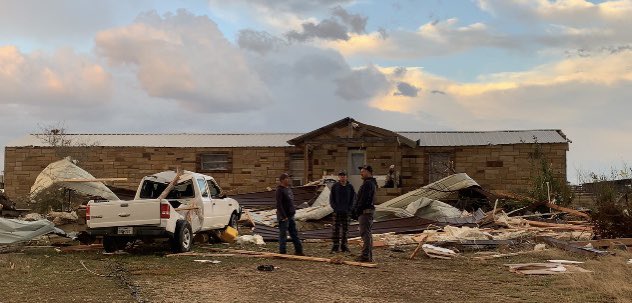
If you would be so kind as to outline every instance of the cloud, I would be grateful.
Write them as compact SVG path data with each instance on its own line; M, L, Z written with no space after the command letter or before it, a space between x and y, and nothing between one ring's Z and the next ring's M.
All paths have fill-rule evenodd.
M28 104L42 106L89 106L109 101L111 93L111 76L94 58L76 53L70 49L60 49L51 54L43 52L22 53L17 46L9 45L0 47L0 104L8 104L21 105Z
M307 14L327 9L338 6L352 3L355 0L303 0L299 1L291 0L235 0L231 1L215 0L209 0L210 4L214 6L235 6L237 5L252 6L260 10L271 12L287 12L301 14L307 13Z
M432 56L442 56L461 52L475 48L490 47L497 47L511 49L520 48L520 44L510 37L504 34L496 32L483 23L477 23L461 26L458 19L454 18L438 22L428 22L415 31L401 30L392 30L386 36L384 32L374 32L363 35L353 34L346 40L329 41L326 45L337 49L347 56L359 56L368 58L377 57L389 59L411 59Z
M520 25L535 33L529 36L534 42L544 46L573 48L594 49L619 43L623 41L632 42L632 34L629 30L632 25L632 1L624 0L604 1L600 3L594 3L584 0L565 0L561 1L539 0L535 1L517 0L506 1L502 0L478 0L478 4L481 9L491 13L500 20L509 21L516 25ZM541 33L543 27L545 32Z
M139 16L133 24L124 27L106 30L98 33L95 40L97 52L114 65L129 65L137 70L137 76L141 86L149 96L175 100L192 110L210 112L231 112L258 109L270 103L268 90L259 78L251 73L250 68L240 51L225 38L215 23L205 16L195 16L184 10L180 10L176 13L160 16L155 12L149 12Z
M302 23L302 32L294 31L289 31L285 36L291 41L297 41L302 42L314 39L315 38L330 40L348 40L347 27L339 23L335 20L329 19L324 19L320 23L308 22Z
M338 80L338 86L335 94L347 100L359 100L368 99L376 95L381 95L385 93L388 88L389 84L385 76L376 68L372 66L354 70L349 75Z
M626 139L626 130L632 129L632 120L628 119L632 108L629 98L632 93L632 50L620 50L614 53L604 52L588 57L569 58L535 67L526 71L483 75L476 82L458 82L425 72L419 68L408 68L405 74L401 76L401 67L378 68L390 80L402 81L424 89L415 97L407 97L395 94L398 90L397 86L391 87L388 95L375 98L371 103L375 108L414 115L427 114L437 119L436 125L447 125L450 129L465 130L532 129L561 129L573 140L568 157L569 177L574 182L575 168L598 171L613 165L618 165L632 153L632 142ZM595 158L595 148L598 148L599 157Z
M344 9L340 6L337 6L332 9L332 15L339 18L342 22L350 27L350 31L357 34L364 33L368 18L359 14L351 14Z
M238 32L237 43L240 48L258 52L262 54L267 53L271 51L277 50L281 47L287 45L287 41L280 38L274 36L264 31L257 31L249 29L245 29Z
M412 85L405 82L398 82L397 85L397 91L393 94L396 96L400 96L415 97L417 96L420 89Z
M317 23L309 21L301 24L302 30L301 32L294 30L288 32L284 35L291 41L296 41L303 42L317 38L327 40L349 40L348 32L359 34L364 33L368 18L357 14L350 14L344 8L337 6L332 9L332 17L321 21Z

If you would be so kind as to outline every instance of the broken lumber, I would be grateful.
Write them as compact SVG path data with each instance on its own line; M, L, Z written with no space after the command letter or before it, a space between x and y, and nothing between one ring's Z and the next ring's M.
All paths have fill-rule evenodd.
M410 256L411 257L409 257L412 261L422 249L423 244L425 243L427 238L428 238L429 234L421 234L423 235L419 236L418 245Z
M169 184L163 191L159 196L157 199L160 200L165 199L177 183L180 177L182 176L183 172L183 171L178 168L176 170L176 175L172 181Z
M576 210L560 206L552 203L546 202L545 205L547 207L576 216L582 217L587 219L591 219L590 215L587 214Z
M244 250L225 249L209 248L212 251L220 252L225 253L232 253L252 256L269 258L288 259L292 260L309 261L328 263L335 264L342 264L361 267L374 268L378 267L376 263L369 263L350 261L343 260L337 259L333 259L318 257L303 256L283 254L266 252L260 252Z
M582 226L566 224L549 223L545 222L536 221L530 220L525 220L527 219L523 220L531 226L549 228L564 229L580 231L592 231L592 227L586 226Z
M84 179L80 179L76 178L78 179L67 179L55 180L55 182L76 182L81 183L86 182L84 183L91 182L99 182L118 181L126 181L129 179L127 178L100 178Z
M541 252L546 250L530 250L528 251L522 251L513 253L497 254L486 256L473 257L472 259L477 260L486 260L500 258L528 254L536 252Z
M569 242L554 238L550 237L536 237L536 240L543 242L551 246L559 248L570 252L587 255L594 256L602 256L611 254L607 251L604 251L589 247L583 247L577 246Z

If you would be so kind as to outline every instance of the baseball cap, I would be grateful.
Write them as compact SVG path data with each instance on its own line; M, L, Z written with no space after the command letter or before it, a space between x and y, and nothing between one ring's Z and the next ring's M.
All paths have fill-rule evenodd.
M347 174L345 170L341 170L340 172L339 170L338 176L342 176L342 175L346 176Z
M292 175L288 173L283 173L279 176L279 180L283 180L287 178L292 177Z
M360 169L364 169L371 173L373 173L373 170L371 166L369 165L364 165L357 168Z

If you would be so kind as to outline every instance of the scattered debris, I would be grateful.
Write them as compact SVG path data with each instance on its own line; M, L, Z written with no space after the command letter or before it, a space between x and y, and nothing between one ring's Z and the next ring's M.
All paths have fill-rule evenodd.
M259 265L257 268L257 270L262 271L272 271L276 269L278 269L278 267L276 267L273 265L269 265L265 264L267 265Z
M220 249L210 248L210 250L214 251L247 255L268 258L275 258L295 260L308 261L321 262L335 264L342 264L354 266L373 268L377 267L377 263L368 263L352 261L348 261L335 258L326 258L294 255L273 253L267 252L261 252L242 250L224 249Z
M11 244L31 240L37 237L50 233L55 232L55 228L53 223L47 220L28 221L13 219L0 218L0 244Z
M454 251L449 249L436 246L428 244L424 244L423 243L422 248L428 257L432 258L447 259L451 259L457 256L457 253Z
M225 242L230 243L236 242L235 241L238 235L238 230L230 226L227 226L225 230L220 233L220 239Z
M91 174L74 164L69 157L63 159L49 164L37 177L31 189L30 194L31 198L35 197L41 192L54 186L70 189L89 196L101 197L107 200L119 200L115 194L100 181L94 178ZM81 182L76 182L72 179L83 181Z
M201 259L192 260L195 262L203 263L218 264L222 262L218 260L211 260Z
M540 237L536 238L544 242L549 245L568 251L581 254L595 256L602 256L611 254L610 252L596 249L591 247L582 247L574 245L572 243L550 237Z
M243 235L238 237L235 242L240 245L249 244L259 245L263 245L267 244L264 241L263 237L260 235L255 235L257 234L253 235Z
M548 275L568 273L588 273L592 271L590 271L574 265L568 265L557 263L528 263L524 264L504 264L509 267L509 271L522 274L529 275Z

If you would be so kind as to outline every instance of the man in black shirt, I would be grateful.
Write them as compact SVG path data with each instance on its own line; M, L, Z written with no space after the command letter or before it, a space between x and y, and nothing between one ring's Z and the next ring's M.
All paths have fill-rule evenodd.
M331 254L339 251L346 252L350 252L347 240L348 236L349 218L349 213L351 212L355 195L355 191L353 187L347 180L347 175L345 171L341 171L338 173L339 181L332 186L330 196L330 205L334 212L334 221L332 239L333 244Z
M296 255L304 255L301 241L298 236L296 225L294 218L296 211L293 199L294 199L293 193L290 187L290 175L284 172L279 178L279 185L276 190L276 197L277 219L279 226L279 252L282 254L286 254L287 235L288 230L293 243Z
M373 168L369 165L366 165L359 167L363 182L358 192L356 202L354 209L354 216L358 217L360 232L363 244L362 254L355 260L362 262L373 262L372 251L372 232L371 232L375 209L377 181L373 176Z

